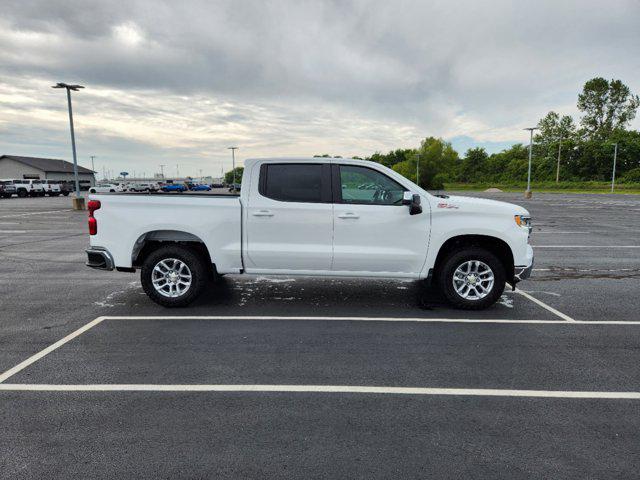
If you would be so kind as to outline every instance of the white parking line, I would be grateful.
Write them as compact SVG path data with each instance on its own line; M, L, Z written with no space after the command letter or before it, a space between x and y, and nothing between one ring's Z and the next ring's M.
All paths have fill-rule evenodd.
M575 323L577 321L567 315L548 305L540 300L525 292L517 288L516 287L515 293L525 297L548 311L561 318L567 322Z
M626 249L631 249L640 248L640 245L532 245L532 248L536 249L543 248L605 248Z
M63 345L103 321L104 317L98 317L65 337L39 352L0 375L0 384L9 378L35 362Z
M45 214L53 214L63 212L69 212L73 211L69 209L66 209L62 210L57 210L43 211L29 212L25 213L8 215L0 216L0 219L9 218L15 218L19 217L36 215Z
M591 321L575 320L559 312L543 302L522 291L516 290L516 292L522 294L536 303L541 302L550 311L564 320L494 319L437 318L395 317L340 317L318 316L252 316L248 315L238 316L105 316L100 318L104 320L134 321L157 320L207 320L211 321L222 320L245 321L342 321L369 322L403 322L426 323L440 323L491 324L502 324L575 325L640 325L640 321L606 320L595 320Z
M533 398L563 398L586 399L627 399L640 400L640 392L626 391L621 392L611 391L572 391L538 390L483 389L451 388L362 386L336 385L234 385L199 384L186 385L182 384L173 385L167 384L92 384L84 385L68 384L62 385L40 384L0 384L0 391L46 391L79 392L250 392L254 393L269 392L298 393L335 393L358 394L379 394L433 396L437 395L460 396L520 397Z

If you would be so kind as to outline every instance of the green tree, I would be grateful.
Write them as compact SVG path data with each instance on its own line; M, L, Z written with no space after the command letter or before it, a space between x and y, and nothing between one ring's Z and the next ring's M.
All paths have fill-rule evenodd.
M466 182L471 182L480 180L486 165L485 164L489 157L485 149L481 147L468 149L460 165L460 168L457 176L459 181Z
M640 104L640 98L636 95L632 94L628 86L618 80L608 81L600 76L586 82L578 99L577 107L584 114L580 122L588 138L606 138L618 129L623 129L635 118L636 112Z
M419 158L419 186L425 189L443 189L445 181L451 180L452 174L460 160L457 152L452 148L451 143L445 141L439 138L429 137L422 141L420 147L413 157L405 160L394 165L393 169L407 178L415 182L418 168L417 162Z
M391 168L395 165L401 162L412 159L415 155L416 151L415 149L397 149L391 151L386 154L382 154L381 152L377 152L367 159L368 160L376 162Z
M236 167L235 170L236 183L240 183L241 185L244 168L242 167ZM234 180L234 170L225 173L225 175L224 180L226 184L232 184Z

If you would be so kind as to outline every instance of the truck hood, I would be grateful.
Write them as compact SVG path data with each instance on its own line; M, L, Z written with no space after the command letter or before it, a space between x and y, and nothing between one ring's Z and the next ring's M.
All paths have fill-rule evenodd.
M488 199L474 197L458 196L452 195L447 198L435 197L435 209L458 209L468 211L475 211L479 213L502 213L512 215L529 215L529 212L524 208L518 205L506 202Z

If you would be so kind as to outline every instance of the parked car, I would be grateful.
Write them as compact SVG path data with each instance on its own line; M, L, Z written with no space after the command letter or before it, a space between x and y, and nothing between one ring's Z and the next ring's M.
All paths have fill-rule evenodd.
M138 192L154 192L158 191L158 185L154 183L144 182L140 182L142 183L134 183L129 185L129 191Z
M211 189L212 188L208 185L204 184L194 184L191 188L192 191L210 191Z
M122 191L122 187L116 184L106 183L99 183L89 189L89 193L114 193Z
M62 190L60 186L57 181L51 180L41 180L45 193L50 196L58 196L62 194Z
M187 191L187 187L185 185L181 184L167 184L163 186L162 185L161 190L164 192L183 192Z
M210 185L212 186L210 187L215 188L224 188L224 184L222 183L214 183Z
M115 196L92 195L88 204L90 240L87 265L94 268L132 272L140 268L142 286L151 300L168 307L186 306L199 295L212 275L221 274L385 277L422 280L437 287L451 304L462 309L483 309L500 299L507 281L512 285L530 276L533 264L533 250L529 243L531 228L529 211L517 205L491 200L458 196L434 196L394 171L378 163L363 160L314 158L301 160L281 159L255 159L245 161L243 181L246 187L239 196L217 195L203 196L177 195L160 202L154 197L121 195ZM375 184L375 189L357 189L358 184L367 183Z
M231 184L228 190L230 192L240 192L241 190L241 183L237 183L235 184Z
M22 179L6 179L3 181L11 181L15 185L16 189L16 193L19 197L23 198L27 196L31 196L33 197L40 196L44 196L45 192L40 180Z
M10 198L12 195L17 194L17 190L15 185L14 185L12 181L0 181L0 196L4 198Z

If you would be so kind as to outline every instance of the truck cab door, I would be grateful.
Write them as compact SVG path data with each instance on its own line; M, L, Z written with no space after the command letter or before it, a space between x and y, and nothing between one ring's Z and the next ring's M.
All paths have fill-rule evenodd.
M430 214L428 202L423 202L422 213L412 214L404 199L406 189L397 182L383 173L372 168L356 165L342 165L333 164L332 169L334 200L334 254L332 271L379 275L390 274L396 276L418 277L425 262L428 248L430 229Z
M265 163L259 166L259 178L253 175L245 213L246 245L245 270L249 273L272 273L330 271L332 258L333 220L333 206L331 202L330 164L296 163L281 163ZM258 188L253 187L257 182Z

